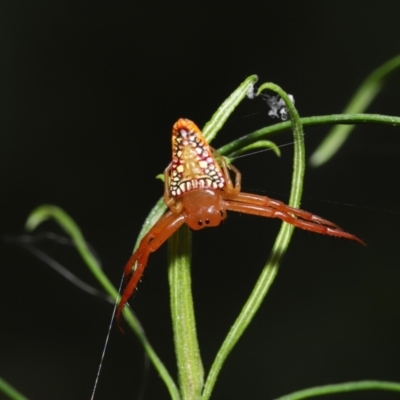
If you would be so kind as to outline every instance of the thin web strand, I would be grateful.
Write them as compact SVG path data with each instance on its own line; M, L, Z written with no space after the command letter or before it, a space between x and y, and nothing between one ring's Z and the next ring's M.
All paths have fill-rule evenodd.
M112 326L114 321L116 311L118 303L120 299L120 294L124 279L123 276L122 276L118 290L119 295L115 302L110 322L103 349L101 356L99 365L97 373L95 380L93 389L91 397L91 400L93 400L95 395L96 390L98 385L100 375L108 344L111 333Z

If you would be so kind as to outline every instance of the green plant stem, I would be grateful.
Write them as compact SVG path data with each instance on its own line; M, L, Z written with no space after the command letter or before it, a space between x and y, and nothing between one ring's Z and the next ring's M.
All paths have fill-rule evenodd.
M194 311L191 288L191 274L190 270L191 260L191 233L187 226L183 226L169 239L169 274L171 313L173 325L175 352L176 352L178 369L179 383L182 399L187 400L195 400L200 398L202 388L204 381L204 374L197 337Z
M289 244L294 228L295 227L283 222L268 260L253 290L236 320L232 326L220 349L212 365L204 387L202 400L206 400L210 398L213 389L222 366L229 354L251 321L261 305L278 272L279 266ZM279 94L284 100L289 112L292 125L294 140L294 166L292 178L292 185L289 205L293 207L299 207L301 198L305 165L305 155L302 125L297 111L285 92L278 86L272 83L268 83L260 86L257 95L264 90L271 90Z
M400 392L400 383L383 381L367 380L366 381L350 382L337 384L333 384L315 387L302 390L280 397L274 400L299 400L312 397L331 394L351 392L353 391L374 390L382 390L389 391Z
M54 219L71 238L74 242L77 249L82 258L90 270L108 294L117 302L119 298L118 292L101 269L96 259L88 247L80 229L68 214L60 208L52 205L43 205L32 211L26 223L26 230L32 231L43 222L48 219ZM125 319L138 338L149 358L165 383L173 400L180 400L178 388L162 362L159 358L148 340L140 323L130 308L125 307L123 314Z
M400 68L400 54L377 68L363 81L343 111L344 114L353 113L359 113L365 111L382 89L390 76ZM354 127L355 126L335 126L328 134L315 151L310 158L310 165L317 167L327 162L339 149L347 139Z
M317 126L337 124L345 125L346 124L352 125L357 124L375 124L396 126L400 126L400 117L375 114L334 114L332 115L305 117L300 119L301 124L306 127L311 126ZM291 129L291 121L287 121L260 129L241 137L225 145L218 149L219 154L229 157L233 153L244 147L270 135L279 133Z
M0 378L0 392L2 392L11 399L16 400L27 400L29 399L20 393L15 389L7 382L4 379Z
M204 375L197 338L196 328L193 307L193 301L191 289L190 266L190 235L185 225L170 240L169 257L170 262L169 269L169 277L171 297L171 314L174 334L174 338L181 394L185 400L200 399ZM254 90L253 86L258 77L254 75L249 77L228 97L213 115L211 119L203 129L203 134L208 142L212 141L236 107L250 91ZM156 205L152 210L154 214L161 210L161 206ZM157 204L162 204L160 199Z

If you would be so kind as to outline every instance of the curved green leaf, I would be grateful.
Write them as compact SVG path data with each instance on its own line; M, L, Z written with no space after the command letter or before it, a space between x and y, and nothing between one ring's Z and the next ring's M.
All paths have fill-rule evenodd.
M279 266L289 244L294 228L293 226L283 222L268 260L253 290L229 332L217 354L211 368L205 384L202 399L205 400L209 399L216 382L219 373L227 357L246 329L261 305L278 272ZM298 113L288 95L277 85L270 83L265 83L259 89L257 95L264 90L271 90L275 92L284 100L289 113L292 125L295 146L294 147L294 157L292 183L289 205L293 207L299 207L301 198L305 165L305 155L302 125Z
M389 77L400 68L400 54L385 63L372 72L362 83L342 113L348 114L353 113L359 113L364 111L381 91ZM329 160L340 148L347 139L354 127L355 126L339 126L333 128L315 151L310 158L310 165L316 167L320 166Z
M78 252L92 273L102 286L107 293L114 298L116 303L119 299L119 295L118 291L112 284L99 266L97 260L88 247L81 231L71 217L63 210L57 206L49 205L43 205L32 211L26 223L26 229L31 232L46 220L51 219L55 220L74 242ZM126 307L123 314L125 319L138 338L149 357L153 365L160 375L168 389L172 399L176 400L180 400L179 392L175 383L148 340L140 323L130 308Z

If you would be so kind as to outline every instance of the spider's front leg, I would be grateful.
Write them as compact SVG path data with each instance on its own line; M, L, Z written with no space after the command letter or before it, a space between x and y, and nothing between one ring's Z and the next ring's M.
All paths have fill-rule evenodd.
M302 229L307 230L321 234L345 238L356 241L361 244L366 245L363 241L354 235L346 232L333 223L309 212L291 207L279 201L263 196L245 193L240 193L235 196L228 197L225 203L228 210L272 218L278 218L290 224Z
M117 323L121 330L119 323L122 311L128 300L133 293L140 279L147 264L149 255L160 247L184 222L184 214L178 214L168 211L150 230L142 239L139 246L129 259L124 269L124 279L126 283L126 286L123 292L117 309L116 316Z

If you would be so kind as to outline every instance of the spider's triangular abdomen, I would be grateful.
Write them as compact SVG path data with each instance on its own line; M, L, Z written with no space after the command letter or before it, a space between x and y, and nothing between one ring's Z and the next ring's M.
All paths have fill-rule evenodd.
M171 197L177 197L189 191L199 189L222 189L225 185L225 179L222 171L215 159L213 155L210 147L204 138L199 128L191 121L187 119L180 119L173 125L172 138L172 162L170 172L170 178L169 189Z

